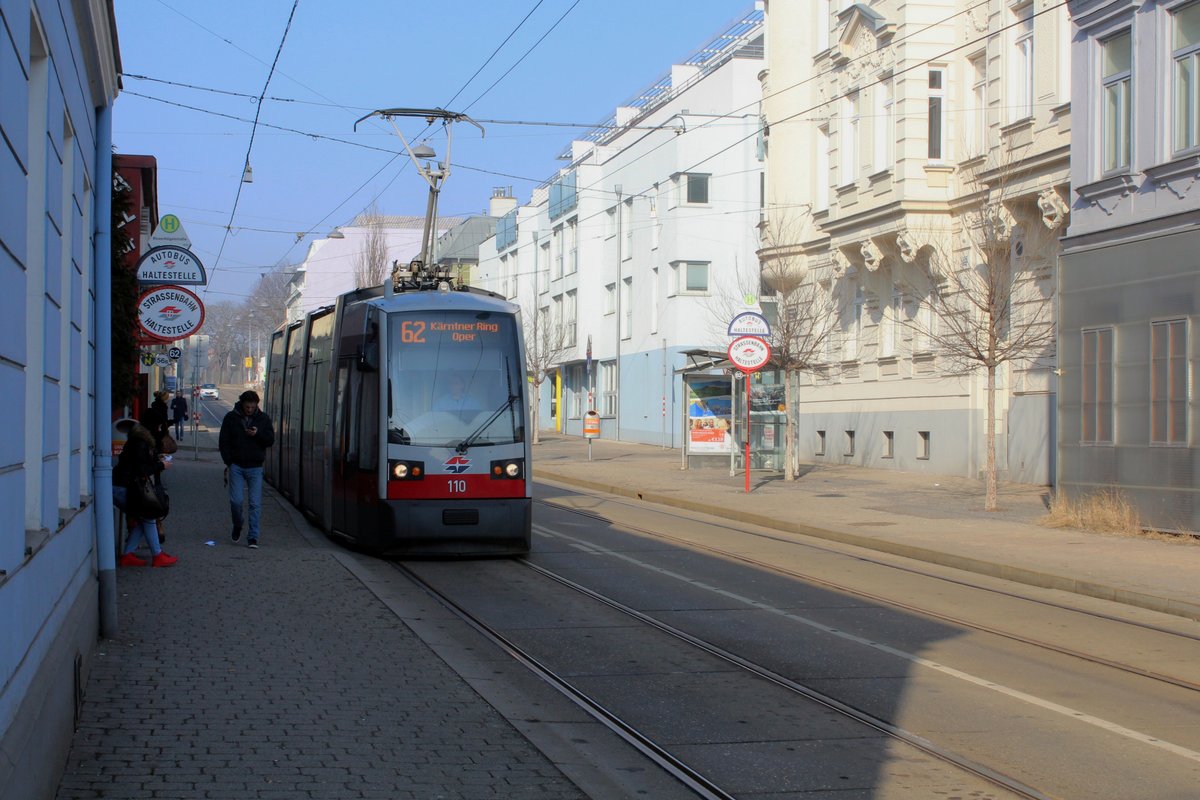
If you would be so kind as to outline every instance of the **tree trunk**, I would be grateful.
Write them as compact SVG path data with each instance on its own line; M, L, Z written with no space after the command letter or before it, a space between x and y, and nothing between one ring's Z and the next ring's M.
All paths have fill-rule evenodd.
M985 511L996 511L998 504L998 486L996 468L996 404L995 400L996 390L996 365L989 365L987 369L986 408L987 425L986 436L986 459L985 476L986 480L985 503Z
M533 383L532 402L530 412L532 432L531 444L540 444L540 422L539 418L540 408L540 392L541 382Z
M795 426L794 417L796 412L794 408L793 397L793 376L790 370L784 372L785 388L785 396L784 400L785 412L785 481L792 481L796 479L795 462Z

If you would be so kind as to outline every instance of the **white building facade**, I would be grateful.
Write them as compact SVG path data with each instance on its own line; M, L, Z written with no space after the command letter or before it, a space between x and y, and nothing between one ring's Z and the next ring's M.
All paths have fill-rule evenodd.
M367 285L381 285L383 277L363 283L365 267L374 260L387 266L384 274L388 274L393 260L407 263L420 254L425 217L411 216L361 215L350 224L338 227L326 237L312 242L302 262L295 267L290 286L287 317L289 323L303 318L306 313L334 303L339 295ZM437 219L437 231L439 235L461 223L461 217L446 217Z
M758 74L762 67L762 12L751 8L710 43L618 108L612 118L571 145L566 168L498 222L497 236L481 245L477 283L522 305L528 333L532 316L563 330L562 350L543 393L541 424L579 435L584 413L593 408L600 416L603 437L673 447L681 446L683 397L676 370L684 366L683 350L725 349L729 307L755 305L758 288L757 237L761 176Z
M115 554L113 546L110 474L110 383L102 373L112 365L96 355L108 351L109 200L112 192L111 111L118 89L119 60L112 1L20 0L0 4L0 295L0 317L7 321L0 342L0 410L8 431L0 439L0 703L0 797L53 797L73 737L75 708L104 619L103 594L115 605ZM98 532L107 523L107 548Z
M952 270L977 269L984 260L974 237L983 218L1001 232L1015 272L1036 288L1037 302L1017 311L1014 319L1050 308L1059 237L1065 221L1071 120L1067 12L1050 0L951 0L859 2L767 0L763 114L767 130L767 172L762 259L765 273L787 275L785 289L808 285L818 299L815 312L831 315L831 332L797 390L799 459L977 477L985 464L986 397L984 373L952 362L938 338L944 335L931 287L945 287ZM1055 362L1052 342L999 368L996 429L999 474L1010 480L1049 484L1053 478Z
M1200 187L1200 2L1072 0L1070 7L1074 29L1072 59L1076 141L1071 153L1072 209L1061 274L1061 323L1059 343L1063 376L1059 407L1059 488L1075 497L1115 488L1135 503L1143 524L1165 530L1200 531L1200 500L1197 496L1200 439L1197 430L1197 354L1200 350Z

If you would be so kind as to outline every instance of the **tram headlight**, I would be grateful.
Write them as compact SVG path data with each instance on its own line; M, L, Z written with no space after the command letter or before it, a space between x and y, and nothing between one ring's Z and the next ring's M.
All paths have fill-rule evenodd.
M419 480L423 478L424 472L423 463L412 461L391 460L389 463L389 470L390 478L396 480Z
M524 468L523 459L509 459L507 460L499 460L491 462L491 474L494 479L519 479L524 477Z

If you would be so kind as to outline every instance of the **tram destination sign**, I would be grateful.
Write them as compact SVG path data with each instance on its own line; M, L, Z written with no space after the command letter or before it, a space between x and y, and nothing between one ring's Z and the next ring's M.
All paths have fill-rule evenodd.
M177 286L162 286L146 292L138 299L138 323L144 333L156 339L170 341L181 339L198 332L203 324L205 313L202 301L191 291Z
M136 278L139 284L148 285L171 285L180 286L195 285L202 286L207 284L207 277L204 267L198 258L188 250L178 246L160 246L148 250L138 261Z
M456 342L475 342L497 335L500 331L499 323L485 320L469 319L446 319L442 318L418 319L406 319L400 323L400 335L402 343L408 345L419 345L431 343Z

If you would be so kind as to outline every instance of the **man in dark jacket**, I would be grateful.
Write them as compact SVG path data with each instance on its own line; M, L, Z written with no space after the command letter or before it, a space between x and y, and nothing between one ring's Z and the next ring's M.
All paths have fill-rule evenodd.
M175 438L181 440L183 437L185 427L188 416L188 403L181 390L177 390L176 394L170 405L172 420L175 426Z
M274 434L270 418L259 407L259 395L248 389L240 397L234 408L224 416L219 436L219 447L222 459L226 466L226 478L233 525L231 535L233 543L240 541L243 524L243 486L248 500L248 547L257 549L259 544L263 465L267 448L273 444Z

